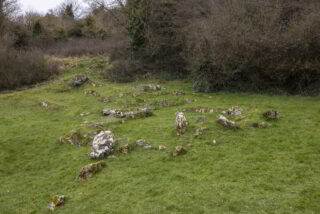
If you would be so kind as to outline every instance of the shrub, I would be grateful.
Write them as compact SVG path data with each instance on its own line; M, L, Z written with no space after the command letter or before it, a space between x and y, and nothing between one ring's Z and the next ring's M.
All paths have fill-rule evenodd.
M48 61L40 52L32 51L19 51L3 47L3 44L1 49L0 47L0 90L9 90L32 84L38 83L47 80L54 74L58 72L57 65L53 63Z
M233 90L249 91L276 91L280 90L291 93L311 93L319 91L320 81L320 15L319 11L320 3L313 1L288 1L282 0L277 3L270 1L231 1L227 3L216 0L207 1L206 8L207 12L205 17L200 17L191 29L190 39L192 50L190 61L193 69L194 89L201 91Z
M43 46L43 52L50 55L60 56L67 57L77 56L88 55L102 55L107 53L110 49L112 45L112 41L98 39L78 38L68 39L70 40L52 42L48 45Z
M112 67L108 69L105 73L105 78L111 81L123 83L135 81L137 75L142 73L141 72L143 71L142 66L140 61L132 60L118 60L113 62Z

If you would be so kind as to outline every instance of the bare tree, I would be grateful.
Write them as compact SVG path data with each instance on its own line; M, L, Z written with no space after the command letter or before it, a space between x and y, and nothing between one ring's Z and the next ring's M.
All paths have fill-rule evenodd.
M0 0L0 37L4 32L4 25L5 21L9 19L15 15L19 10L19 0Z
M82 9L81 5L78 0L64 0L56 9L56 14L62 16L70 18L77 18L81 17L83 12Z
M119 25L125 28L127 28L126 24L123 20L123 16L126 16L126 12L125 7L127 3L127 0L85 0L85 1L89 6L92 11L97 10L95 9L103 10L109 13ZM120 11L122 11L122 13L117 13Z

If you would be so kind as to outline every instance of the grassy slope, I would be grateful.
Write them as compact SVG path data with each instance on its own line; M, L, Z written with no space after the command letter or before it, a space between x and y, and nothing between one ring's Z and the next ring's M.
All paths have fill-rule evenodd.
M165 152L139 149L127 155L118 156L118 159L107 159L108 167L86 182L80 182L75 179L81 167L92 162L87 157L90 147L77 147L70 145L61 145L57 139L80 126L85 121L104 121L111 120L100 115L101 108L116 107L123 109L126 103L136 103L136 98L131 96L117 97L111 105L99 102L96 97L84 94L84 90L95 89L105 96L116 96L120 93L133 91L132 86L143 83L121 84L107 83L106 86L94 88L90 84L70 91L67 82L75 73L86 73L93 79L98 80L97 69L91 68L100 59L78 59L72 61L73 66L67 68L63 76L53 82L33 89L0 95L0 213L50 213L47 209L48 199L53 194L65 194L68 199L65 206L55 213L228 213L320 213L320 101L319 97L277 96L238 94L211 94L193 93L189 83L179 82L162 83L168 93L175 90L184 91L188 94L182 98L157 92L145 93L138 98L149 102L162 99L176 101L186 98L197 99L194 103L171 107L160 107L155 111L156 117L130 121L120 125L111 125L105 128L113 130L117 137L128 137L131 143L140 138L147 139L155 145L165 145L170 148ZM245 109L245 117L239 121L242 128L238 130L228 130L215 123L217 113L185 113L191 127L185 136L179 137L175 135L175 112L189 106L200 106L225 109L237 105ZM282 118L277 122L270 123L271 127L266 129L250 129L251 122L262 121L261 114L266 109L278 109L282 114ZM167 155L177 145L192 143L187 155L174 158ZM210 128L203 136L195 137L193 132L200 127ZM203 124L194 122L202 114L210 119ZM50 102L50 108L46 109L39 106L41 100ZM81 112L93 112L89 117L79 117ZM216 146L212 144L214 138L217 142Z

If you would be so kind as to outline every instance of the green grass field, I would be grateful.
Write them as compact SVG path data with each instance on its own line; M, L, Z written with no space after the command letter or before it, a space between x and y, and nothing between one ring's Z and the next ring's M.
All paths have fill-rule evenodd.
M180 81L161 82L156 80L123 84L104 82L99 73L104 69L104 60L97 58L70 59L62 74L54 80L26 90L0 94L0 214L13 214L52 213L47 208L50 197L57 194L66 196L67 200L64 206L57 209L54 213L75 214L106 214L207 213L260 213L315 214L320 213L320 97L278 96L219 93L208 94L192 92L192 83ZM146 139L155 146L164 145L168 147L167 151L149 150L139 148L127 154L116 154L117 159L106 159L107 167L93 177L85 181L80 181L76 178L82 166L96 162L88 159L88 154L91 150L90 146L78 147L68 144L61 144L58 138L78 129L96 131L84 124L87 122L105 122L104 129L113 131L117 138L129 138L129 142L134 142L139 139ZM102 116L101 110L105 108L116 108L124 110L134 109L146 103L153 104L155 116L147 118L127 121L122 124L108 123L116 119ZM175 113L190 107L199 107L213 108L215 113L198 113L186 112L186 116L190 124L186 134L180 137L176 135L175 124ZM239 123L240 129L230 130L216 123L216 119L220 112L233 106L238 106L244 109L244 115L236 117L227 117ZM93 87L90 83L75 89L68 86L68 81L76 74L85 74L98 83L104 84L102 87ZM160 84L167 89L161 91L147 92L136 91L131 87L150 83ZM261 114L268 109L277 109L281 114L279 121L265 121ZM177 145L188 145L188 154L175 157L169 156ZM98 91L102 97L112 96L112 103L100 102L98 97L83 93L92 89ZM252 128L252 122L268 122L269 127L264 129ZM201 136L194 135L198 128L208 128ZM186 96L173 96L172 91L184 91ZM195 122L199 116L206 116L208 120L202 123ZM45 108L38 105L42 101L49 103L49 107ZM91 112L88 117L79 117L82 112ZM183 102L185 98L193 99L192 103ZM167 101L168 107L158 104Z

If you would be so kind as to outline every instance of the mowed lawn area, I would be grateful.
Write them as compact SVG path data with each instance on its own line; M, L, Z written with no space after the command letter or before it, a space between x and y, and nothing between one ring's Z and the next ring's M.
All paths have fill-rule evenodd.
M62 60L65 65L61 74L53 80L29 89L0 94L0 214L13 214L52 213L48 208L49 199L55 195L65 195L66 199L65 205L53 212L64 214L132 214L193 213L198 214L247 213L262 214L266 213L309 214L320 214L320 97L280 96L238 93L197 93L192 90L192 83L187 81L170 81L148 80L126 84L115 84L101 79L101 72L108 68L108 62L101 58L76 58ZM89 159L88 155L91 151L91 146L78 146L60 143L59 138L77 130L96 132L103 130L111 130L117 138L128 138L128 142L120 142L119 146L144 138L154 146L165 145L167 150L137 148L127 154L115 154L116 158L106 160L107 166L91 178L84 180L77 179L80 169L86 165L98 161ZM146 106L154 108L154 116L117 123L118 119L101 115L101 110L106 109L134 110ZM238 124L240 129L227 129L216 122L218 115L236 105L244 110L241 116L225 116ZM177 137L175 119L178 111L183 111L189 123L186 134ZM90 82L75 89L67 84L77 74L87 75L94 82L96 87ZM280 120L266 121L261 114L270 109L280 111ZM165 89L158 91L137 91L134 86L152 84L159 84ZM185 155L174 157L171 154L178 145L184 145L188 151ZM268 128L253 128L252 123L265 122ZM89 126L91 122L101 122L102 126L97 128ZM100 96L84 93L89 90L95 90ZM191 109L209 109L209 112L200 113ZM48 107L41 106L41 102L47 103ZM91 113L82 118L81 113ZM203 127L203 133L196 132Z

